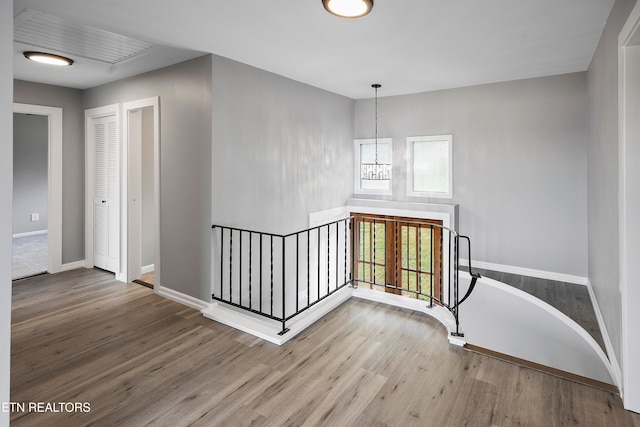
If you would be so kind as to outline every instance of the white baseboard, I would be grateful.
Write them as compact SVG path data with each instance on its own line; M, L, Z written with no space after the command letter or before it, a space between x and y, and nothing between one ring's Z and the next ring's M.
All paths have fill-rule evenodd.
M155 270L155 265L153 264L149 264L151 265L142 266L141 269L141 274L145 274L147 273L154 272Z
M62 264L60 268L60 271L67 271L76 269L81 268L85 268L85 260L81 260L79 261L72 262L70 263Z
M327 298L285 323L288 330L284 335L279 335L282 329L282 323L221 303L214 302L201 312L207 318L229 326L277 345L281 345L293 338L309 326L333 310L351 297L353 293L353 288L345 286Z
M166 287L160 286L157 289L157 293L161 296L172 300L197 310L202 310L209 306L209 303L188 295L182 293Z
M587 279L587 284L586 284L589 294L595 313L600 330L605 346L606 352L612 368L613 379L621 394L623 393L622 380L622 376L621 369L608 332L602 313L600 309L591 283Z
M498 264L472 260L472 267L495 271L532 277L556 281L577 284L586 286L588 282L587 277L566 274L520 267ZM460 259L461 265L466 266L468 265L468 259Z
M46 234L48 234L48 230L44 229L46 230L41 230L29 232L19 233L13 234L13 238L25 237L30 236Z

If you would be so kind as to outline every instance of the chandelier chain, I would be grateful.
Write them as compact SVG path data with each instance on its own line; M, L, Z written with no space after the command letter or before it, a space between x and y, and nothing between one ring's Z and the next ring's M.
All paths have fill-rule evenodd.
M374 85L375 93L375 163L378 164L378 94L377 96L378 91L378 87Z

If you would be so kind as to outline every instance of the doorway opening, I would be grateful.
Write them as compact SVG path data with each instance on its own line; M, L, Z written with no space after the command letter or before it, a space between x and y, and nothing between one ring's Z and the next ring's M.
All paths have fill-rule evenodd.
M160 186L159 97L145 99L91 109L85 111L86 147L86 196L85 265L89 268L96 266L114 272L117 280L125 282L139 281L144 273L148 284L158 291L160 280L160 207L159 190ZM98 265L104 254L107 258L107 268ZM99 127L104 123L104 131Z
M126 248L123 257L127 280L155 289L159 289L160 264L159 233L160 226L159 217L159 98L153 97L123 104L124 168L126 172L126 183L123 187L126 192L125 200L127 204L123 212L125 218Z
M12 279L15 280L48 272L48 126L48 116L14 113L13 120L14 137L13 142L13 244Z
M60 271L62 266L62 241L61 237L62 207L62 108L14 103L13 178L13 246L12 279L16 280L44 273L54 273Z

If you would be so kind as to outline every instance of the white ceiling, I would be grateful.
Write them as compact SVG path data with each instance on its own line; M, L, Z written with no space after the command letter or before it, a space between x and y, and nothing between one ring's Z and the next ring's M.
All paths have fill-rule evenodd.
M320 0L108 0L98 1L76 0L14 0L14 16L27 8L58 16L74 23L88 25L162 46L137 59L109 66L80 58L72 68L55 69L26 61L21 52L28 47L16 43L13 74L16 78L73 87L86 88L195 57L205 52L211 52L321 88L356 99L372 97L371 83L381 83L380 96L403 94L566 73L587 70L614 0L376 0L372 13L361 19L342 19L326 13Z

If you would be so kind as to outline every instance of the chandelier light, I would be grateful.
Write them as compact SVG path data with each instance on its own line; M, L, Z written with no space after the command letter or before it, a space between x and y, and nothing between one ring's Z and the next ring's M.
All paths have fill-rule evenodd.
M358 18L367 15L373 7L373 0L321 0L326 10L330 13L340 17L351 18Z
M391 179L392 164L387 163L379 163L378 158L378 89L382 86L379 84L371 84L375 91L375 163L361 163L361 179L366 180L386 181Z

